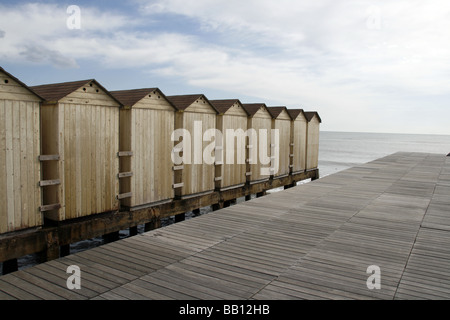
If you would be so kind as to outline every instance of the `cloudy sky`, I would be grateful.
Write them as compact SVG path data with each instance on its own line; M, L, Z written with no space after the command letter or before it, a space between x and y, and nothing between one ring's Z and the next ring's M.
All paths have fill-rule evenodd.
M32 85L94 78L109 90L158 87L167 95L203 93L210 99L237 98L246 103L263 102L270 106L284 106L318 111L323 119L322 130L335 131L418 133L450 134L450 0L384 0L302 0L178 0L84 1L0 1L0 65L28 85Z

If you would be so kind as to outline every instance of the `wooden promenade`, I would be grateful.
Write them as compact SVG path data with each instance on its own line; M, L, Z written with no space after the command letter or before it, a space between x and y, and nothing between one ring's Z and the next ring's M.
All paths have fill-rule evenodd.
M191 219L12 273L0 277L0 299L139 299L211 300L366 299L450 299L450 156L420 153L397 153L299 186L241 203ZM81 271L81 290L69 290L65 284L69 275L66 271L69 265L78 265ZM372 265L379 266L381 288L369 290L366 283L371 274L367 273L367 268Z

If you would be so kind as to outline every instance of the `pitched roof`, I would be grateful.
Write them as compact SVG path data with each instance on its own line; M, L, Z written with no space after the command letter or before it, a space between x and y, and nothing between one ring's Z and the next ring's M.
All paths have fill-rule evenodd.
M273 118L277 118L283 110L287 110L288 109L284 106L270 106L272 107L268 107L269 112L272 116ZM291 117L289 113L288 113L290 117Z
M219 112L210 102L203 94L190 94L188 95L181 95L167 96L166 98L179 110L183 110L183 111L199 99L201 98L205 99L218 114Z
M267 111L267 106L263 103L252 103L248 104L243 104L244 109L245 109L250 116L254 116L260 109L261 108L265 108Z
M239 99L225 99L221 100L210 100L210 103L217 109L220 114L223 114L226 113L235 103L239 103L242 107L242 104ZM243 108L246 113L248 114L247 110L244 108Z
M287 109L288 112L293 120L297 119L297 118L302 112L304 115L304 110L302 109Z
M320 123L322 122L320 117L318 113L319 112L314 111L310 111L308 112L304 112L305 116L309 123L311 121L314 116L315 115L316 115Z
M30 87L35 91L47 101L50 102L56 102L82 87L94 83L100 88L108 95L119 104L122 104L116 98L112 96L108 90L107 90L99 83L94 79L89 79L87 80L83 80L68 82L48 84L35 86Z
M140 89L121 90L113 91L109 92L126 107L131 107L148 95L156 91L162 96L171 104L174 109L177 109L167 98L162 92L159 88L144 88Z
M0 66L0 71L4 73L9 77L31 92L32 93L36 95L39 98L43 100L44 100L44 98L36 92L30 87L28 86L17 78L8 72Z

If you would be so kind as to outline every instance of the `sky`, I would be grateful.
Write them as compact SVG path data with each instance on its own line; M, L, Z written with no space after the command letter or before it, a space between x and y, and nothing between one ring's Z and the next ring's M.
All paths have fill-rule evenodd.
M309 0L145 0L123 1L0 1L0 66L29 86L94 78L108 90L158 87L166 95L202 93L209 99L239 99L244 103L264 103L269 106L283 106L319 112L322 120L321 130L325 131L450 134L450 0L419 1L415 0Z

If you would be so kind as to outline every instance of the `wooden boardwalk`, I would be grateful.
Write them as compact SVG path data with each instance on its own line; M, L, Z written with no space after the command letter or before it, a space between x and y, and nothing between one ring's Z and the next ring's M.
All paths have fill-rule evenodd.
M221 300L356 299L450 299L450 158L442 155L418 153L398 153L334 174L306 184L245 202L188 220L32 267L0 277L0 299L163 299L188 300L195 299ZM81 271L81 290L68 290L66 268L71 265L78 265ZM366 284L368 277L367 268L372 265L379 266L381 273L381 288L370 290Z

